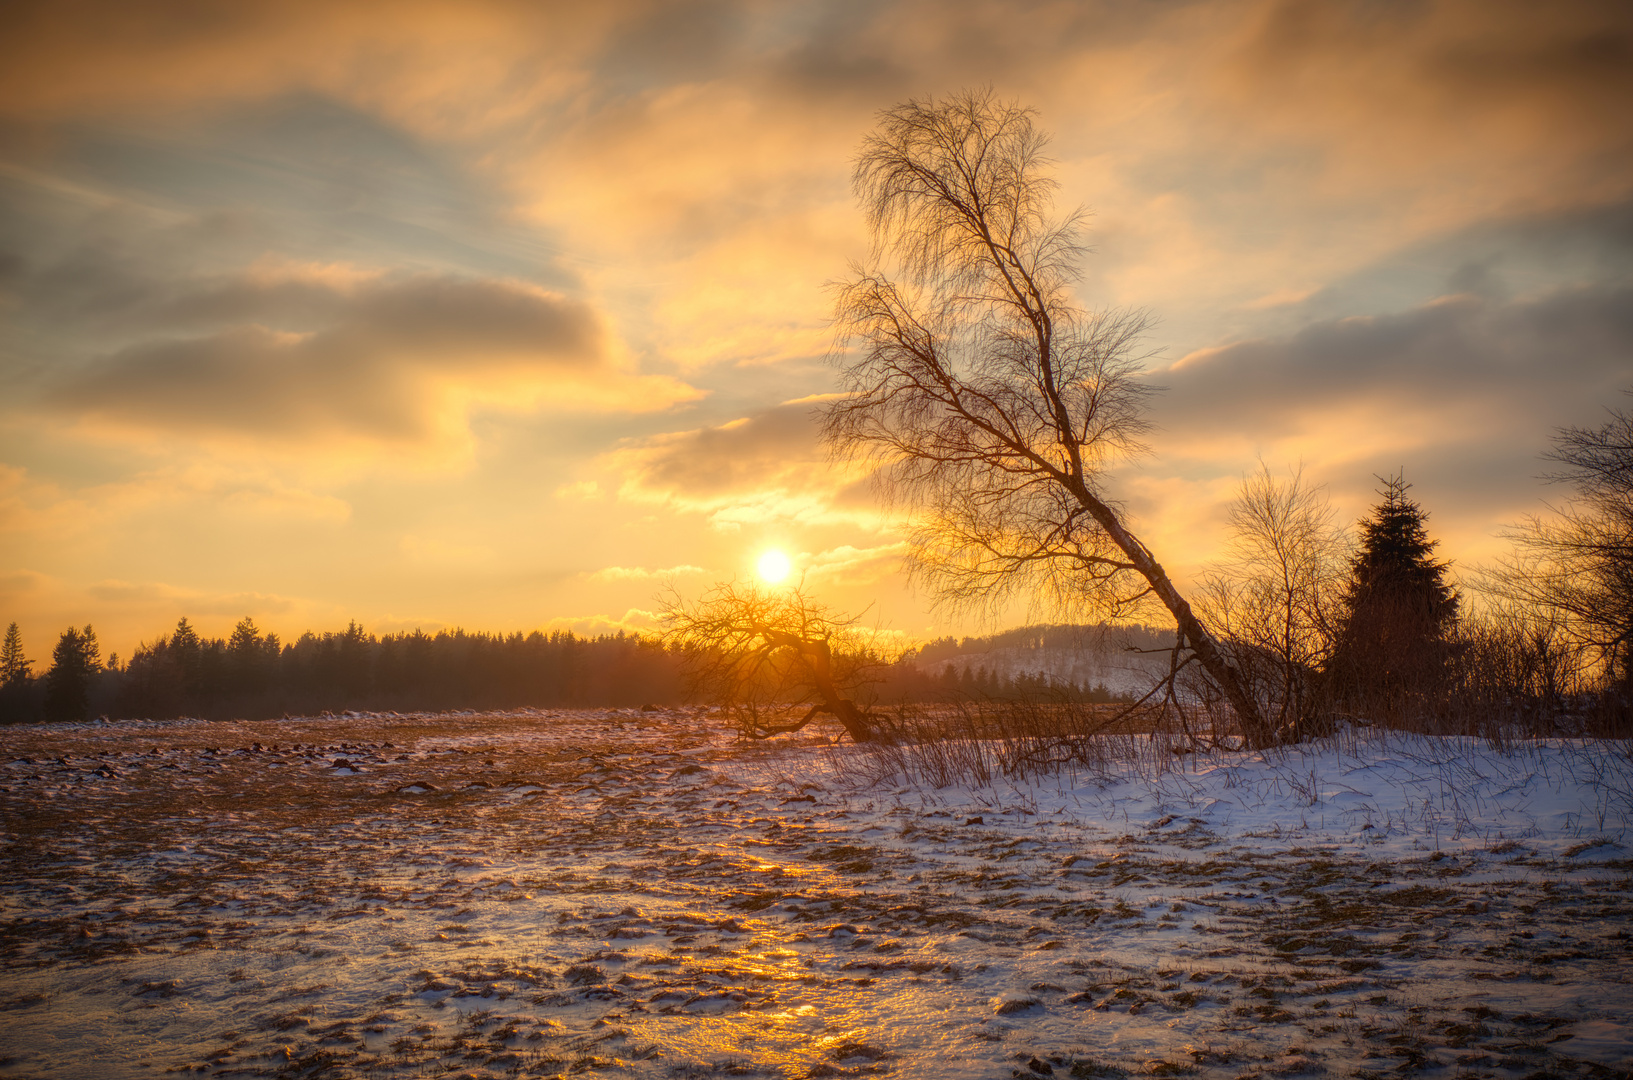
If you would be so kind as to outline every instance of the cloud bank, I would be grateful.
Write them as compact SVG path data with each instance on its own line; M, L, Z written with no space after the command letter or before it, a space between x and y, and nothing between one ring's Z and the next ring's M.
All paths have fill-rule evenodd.
M1505 303L1468 295L1453 295L1406 312L1318 321L1286 337L1251 340L1193 353L1154 377L1170 386L1157 408L1164 452L1200 457L1218 456L1220 439L1264 440L1318 433L1341 417L1391 427L1410 417L1420 424L1419 444L1432 447L1471 442L1511 451L1517 432L1525 432L1533 455L1553 425L1586 421L1633 377L1633 287L1586 287Z
M168 336L126 347L75 372L50 398L59 409L126 428L293 440L353 436L397 443L426 442L456 434L474 405L523 410L568 399L576 409L659 409L696 394L673 379L634 375L616 364L604 323L589 305L516 282L418 276L369 279L348 287L316 279L270 283L241 282L171 299L148 318L173 326L205 328L192 336Z

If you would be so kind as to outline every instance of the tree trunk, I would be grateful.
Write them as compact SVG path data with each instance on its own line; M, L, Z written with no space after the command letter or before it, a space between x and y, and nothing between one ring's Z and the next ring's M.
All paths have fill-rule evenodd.
M810 658L813 682L823 699L823 710L834 716L843 726L854 742L860 743L873 741L876 735L865 713L851 700L842 695L833 681L831 671L831 651L826 642L806 646L806 655Z
M1275 733L1265 721L1255 700L1246 692L1241 674L1226 658L1216 642L1172 584L1165 571L1150 552L1124 525L1116 513L1079 483L1074 494L1129 559L1176 621L1181 643L1187 643L1204 670L1220 689L1239 721L1249 746L1260 750L1275 743Z
M836 718L855 742L860 743L872 741L878 736L869 720L867 713L840 692L832 677L832 652L827 640L810 640L796 635L766 627L756 627L765 639L793 650L804 659L811 676L811 683L823 700L817 711L828 713Z

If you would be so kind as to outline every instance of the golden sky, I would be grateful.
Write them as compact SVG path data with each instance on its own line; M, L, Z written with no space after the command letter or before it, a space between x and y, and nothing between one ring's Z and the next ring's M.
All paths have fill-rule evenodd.
M1039 109L1059 169L1061 208L1092 211L1082 304L1145 307L1158 319L1150 378L1161 386L1151 456L1122 470L1115 492L1156 554L1184 582L1218 550L1225 504L1244 471L1302 464L1348 519L1364 514L1380 475L1404 469L1448 558L1469 567L1498 550L1497 528L1563 494L1536 480L1554 427L1596 423L1633 378L1633 12L1625 2L1414 0L779 3L95 2L9 3L0 54L0 619L21 623L30 655L43 659L61 627L88 622L121 654L187 615L213 635L247 614L285 635L359 621L368 629L646 628L663 582L693 593L782 547L821 596L907 637L970 630L900 584L898 532L859 477L827 465L811 417L832 385L826 285L869 250L848 182L852 157L880 108L986 84Z

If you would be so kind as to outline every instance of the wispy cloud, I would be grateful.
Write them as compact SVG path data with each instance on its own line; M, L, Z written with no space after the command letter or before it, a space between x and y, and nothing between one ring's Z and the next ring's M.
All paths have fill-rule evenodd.
M604 456L603 468L623 478L619 496L630 501L655 503L706 515L716 526L731 529L782 522L813 525L837 520L877 527L878 507L848 503L844 496L866 476L854 466L832 462L821 444L816 406L802 399L713 426L659 435L636 441Z
M1155 377L1170 387L1157 412L1165 427L1164 448L1207 455L1210 440L1234 436L1271 436L1321 425L1337 414L1366 414L1385 424L1407 412L1439 417L1425 433L1441 439L1473 437L1506 442L1522 427L1545 439L1549 428L1529 424L1527 416L1547 415L1559 423L1590 410L1628 380L1627 358L1633 354L1633 290L1622 286L1567 289L1506 302L1464 295L1446 297L1404 312L1319 320L1288 336L1245 341L1192 353Z
M822 551L800 562L801 566L813 583L864 587L876 584L882 580L899 575L907 548L904 541L864 548L846 545Z
M697 566L683 564L660 569L650 569L643 567L627 567L617 566L607 567L584 575L587 580L598 583L662 580L688 575L706 574L708 570Z
M649 636L662 632L663 628L661 613L639 608L628 608L621 617L600 614L556 617L549 620L541 627L547 632L557 631L570 632L581 637L592 637L621 633Z

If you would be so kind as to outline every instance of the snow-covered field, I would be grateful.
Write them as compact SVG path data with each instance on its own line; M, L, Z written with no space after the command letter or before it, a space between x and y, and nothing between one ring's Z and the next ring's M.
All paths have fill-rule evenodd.
M946 1078L1176 1076L1628 1077L1633 1046L1633 766L1627 745L1556 743L1494 751L1474 741L1373 737L1280 754L1184 758L1159 776L1147 764L996 788L933 788L877 774L865 752L804 741L742 745L691 713L543 712L492 716L342 717L255 723L180 722L3 729L0 771L0 1076L103 1078L187 1071L229 1076L886 1076Z

